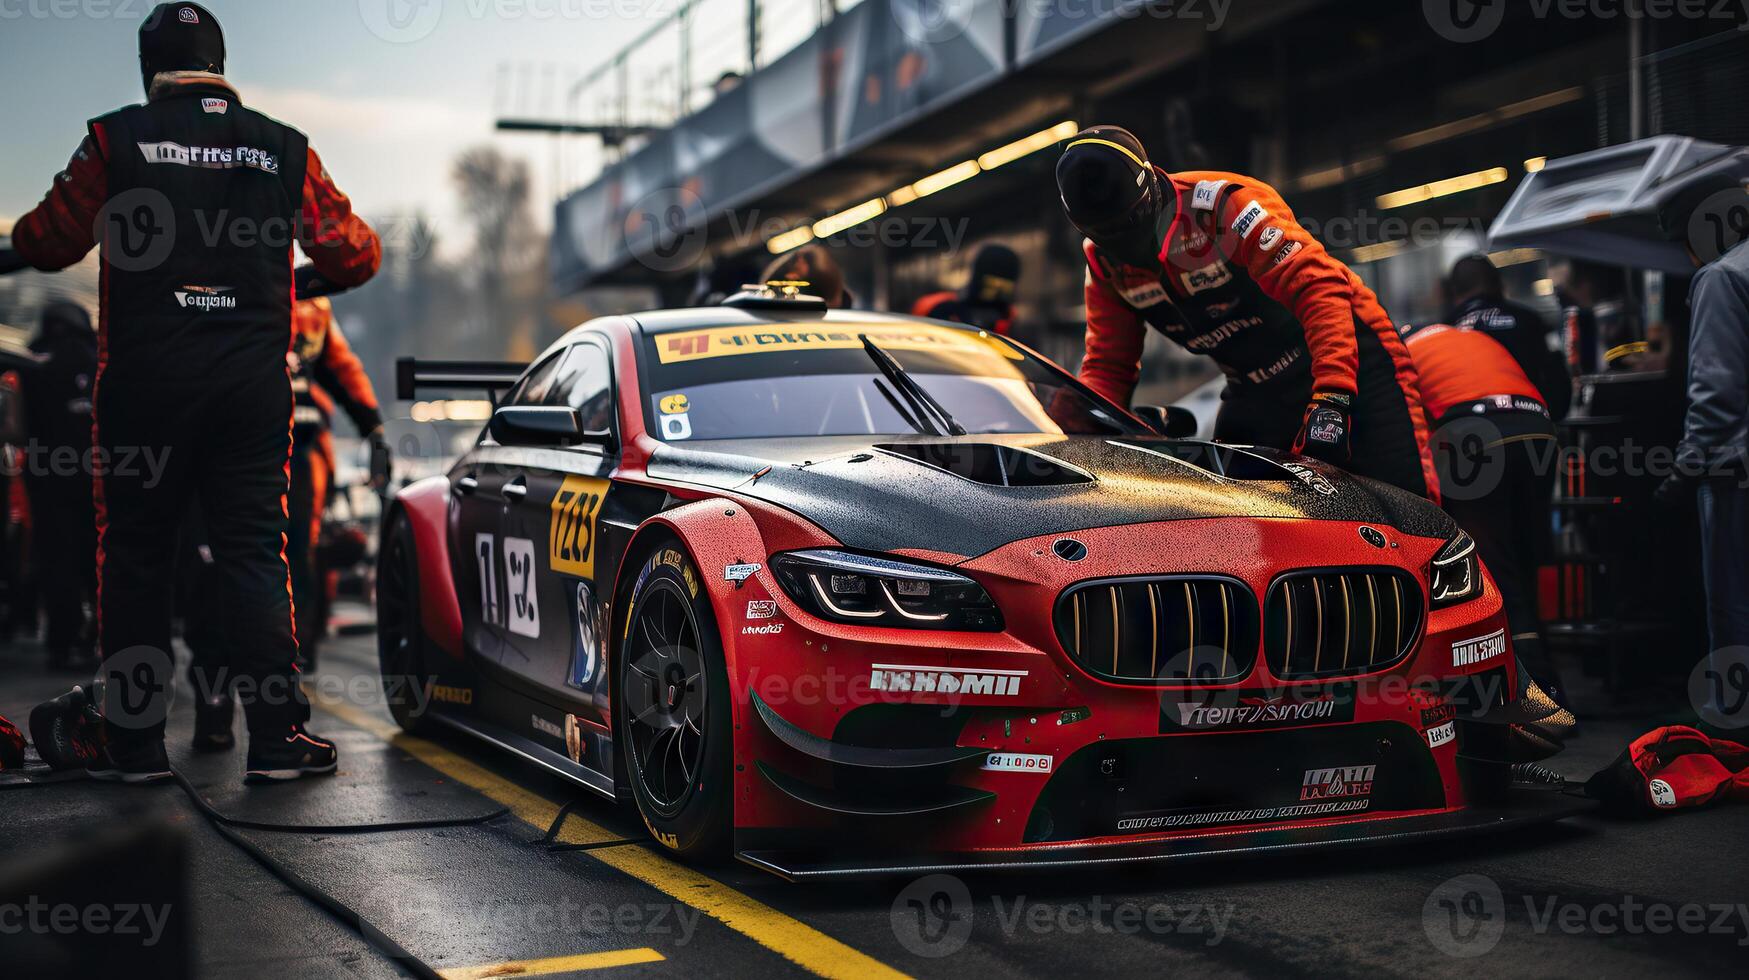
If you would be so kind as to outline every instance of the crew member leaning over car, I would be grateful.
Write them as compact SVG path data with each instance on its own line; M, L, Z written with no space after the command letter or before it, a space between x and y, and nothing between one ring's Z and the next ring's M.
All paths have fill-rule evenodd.
M232 646L235 674L253 682L244 700L251 737L245 780L255 782L334 772L336 748L304 730L310 707L296 681L296 647L285 557L287 471L293 399L285 357L291 341L294 239L323 276L341 287L362 284L378 271L381 243L331 179L303 133L248 108L224 76L224 36L210 10L180 1L156 6L139 29L140 65L148 100L90 121L84 140L43 201L13 227L12 243L21 258L44 272L70 267L102 241L99 360L94 392L94 441L109 461L96 475L99 644L106 664L105 756L90 772L97 778L136 783L171 777L163 742L170 678L172 572L177 528L191 498L200 498L224 590L215 602Z
M1071 138L1056 168L1059 189L1069 218L1085 236L1087 334L1081 380L1120 405L1128 405L1139 377L1145 330L1151 326L1191 352L1211 356L1229 378L1215 431L1221 441L1296 450L1437 501L1438 490L1413 363L1375 294L1303 229L1274 189L1252 178L1225 172L1167 173L1152 165L1137 138L1117 126L1096 126Z

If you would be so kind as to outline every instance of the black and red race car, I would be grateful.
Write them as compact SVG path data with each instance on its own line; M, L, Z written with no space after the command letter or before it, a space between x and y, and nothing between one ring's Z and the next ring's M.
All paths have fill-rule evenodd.
M972 328L903 316L829 310L792 289L748 291L717 307L602 318L577 327L528 366L402 361L400 388L481 386L499 392L489 425L449 472L403 489L386 517L379 578L381 668L397 720L410 731L440 722L469 731L611 798L631 796L656 842L684 856L726 852L793 879L910 869L1137 861L1496 829L1568 813L1564 797L1509 788L1507 729L1522 705L1502 603L1467 537L1433 504L1293 455L1175 438L1169 412L1119 409L1020 343Z

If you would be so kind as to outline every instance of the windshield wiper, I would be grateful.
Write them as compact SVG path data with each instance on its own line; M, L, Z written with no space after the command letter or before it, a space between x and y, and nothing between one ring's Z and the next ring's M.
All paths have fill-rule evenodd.
M931 416L947 434L957 436L967 435L966 430L958 424L942 405L933 397L888 353L875 344L868 335L864 334L859 338L877 366L892 385L913 407L919 421L929 422Z

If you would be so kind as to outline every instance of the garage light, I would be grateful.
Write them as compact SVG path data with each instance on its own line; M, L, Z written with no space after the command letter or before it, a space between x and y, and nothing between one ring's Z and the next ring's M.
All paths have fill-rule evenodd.
M996 168L1065 140L1079 131L1078 122L1066 120L1053 126L986 152L974 160L969 159L894 190L883 197L870 200L802 227L781 233L767 240L766 247L771 254L783 254L816 239L824 239L878 216L890 208L900 207L975 177L981 172Z
M1050 128L1030 135L982 154L976 161L981 170L991 170L1053 145L1075 135L1081 129L1074 120L1066 120Z
M814 239L814 232L810 226L805 225L779 234L774 236L767 241L767 248L770 253L775 255L784 253L806 244Z
M1535 173L1541 171L1545 166L1547 162L1547 156L1540 156L1524 160L1524 168L1527 173Z
M1538 249L1518 248L1490 253L1488 257L1491 263L1498 268L1503 268L1542 260L1542 254Z
M883 198L875 198L830 216L820 219L811 227L814 238L824 239L878 216L886 210L887 206Z
M904 203L935 193L976 176L981 171L977 160L967 160L954 166L922 178L908 187L900 190L911 192L910 197ZM896 198L900 197L900 192L895 192L892 196Z
M1419 203L1503 182L1508 179L1508 170L1502 166L1433 182L1379 196L1375 201L1380 209L1392 209Z
M1404 242L1400 240L1394 240L1356 248L1351 251L1350 259L1353 263L1360 264L1382 260L1399 254L1405 250Z

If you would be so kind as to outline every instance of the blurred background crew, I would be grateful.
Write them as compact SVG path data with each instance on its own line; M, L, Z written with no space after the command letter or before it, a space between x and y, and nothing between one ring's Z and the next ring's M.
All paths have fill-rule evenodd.
M830 309L848 309L854 305L854 299L846 286L842 269L824 246L810 245L780 257L768 264L759 282L805 282L809 286L802 292L823 298Z
M326 631L326 601L317 591L324 588L317 565L317 548L324 514L332 496L335 467L331 417L337 404L371 448L371 488L380 492L388 486L390 452L376 395L364 367L337 326L329 299L322 297L298 302L294 305L292 346L288 358L295 401L288 513L287 559L290 566L302 662L306 670L314 667L320 642Z
M95 778L139 783L171 776L162 736L171 680L171 624L177 529L192 498L200 498L223 591L215 600L238 674L253 681L246 706L251 737L245 781L277 780L335 771L335 747L305 731L309 706L298 683L285 539L285 498L293 398L285 358L291 339L294 239L325 278L343 287L360 284L375 274L382 254L376 233L356 216L302 133L249 109L224 77L224 35L210 11L192 2L156 6L139 30L140 68L148 100L90 121L88 134L41 204L15 224L11 242L21 258L44 272L70 267L102 240L100 366L94 401L94 443L114 462L97 475L100 639L105 665L105 757L89 771ZM133 201L128 214L103 216L110 201ZM146 448L160 453L161 468L140 465ZM218 236L192 232L222 221Z
M1705 223L1726 237L1719 257L1705 264L1690 242L1690 257L1700 269L1692 281L1689 296L1691 314L1687 384L1688 405L1683 436L1678 447L1675 470L1658 489L1658 499L1668 504L1685 504L1697 498L1700 519L1702 568L1706 592L1711 651L1718 666L1717 652L1728 647L1749 646L1749 244L1742 240L1749 215L1749 195L1741 184L1723 175L1675 198L1659 216L1668 238L1687 241L1699 207L1720 220Z
M33 545L41 606L45 621L45 646L54 667L82 666L91 652L95 636L86 618L86 607L95 609L97 586L96 563L96 528L91 467L93 388L98 368L97 338L86 310L73 302L55 301L44 307L40 329L29 345L40 361L22 379L23 415L33 464L25 470L32 515Z
M1145 334L1150 326L1193 353L1210 355L1228 376L1215 434L1223 441L1299 451L1436 500L1438 491L1413 364L1393 324L1371 290L1303 228L1272 186L1246 176L1219 172L1168 173L1152 165L1138 139L1118 126L1095 126L1070 139L1055 169L1062 202L1072 223L1085 235L1087 333L1080 379L1120 405L1128 406L1139 377Z
M1021 270L1020 257L1008 246L992 243L980 247L974 256L966 284L958 291L942 291L926 295L917 301L911 311L913 315L963 323L1004 335L1011 331L1014 318L1014 300Z
M1538 390L1553 419L1565 419L1572 401L1572 379L1562 352L1550 343L1550 328L1543 318L1528 306L1505 299L1503 278L1488 256L1479 253L1463 257L1454 264L1445 285L1449 304L1446 322L1457 329L1482 331L1497 340L1510 354Z
M1538 567L1550 524L1550 506L1559 449L1552 416L1542 394L1507 348L1490 333L1444 325L1405 328L1404 340L1417 368L1421 396L1433 426L1433 451L1441 482L1443 507L1473 539L1503 598L1517 658L1556 702L1568 708L1564 686L1544 647L1537 599Z

